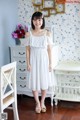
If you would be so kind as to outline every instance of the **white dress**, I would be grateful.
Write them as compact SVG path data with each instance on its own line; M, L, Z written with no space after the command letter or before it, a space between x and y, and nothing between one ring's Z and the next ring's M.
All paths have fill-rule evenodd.
M51 78L52 72L49 72L49 59L47 49L48 44L53 44L52 39L48 36L45 34L41 36L37 36L33 35L31 31L30 32L30 38L26 40L27 42L26 41L26 46L30 46L30 58L31 70L32 71L28 72L29 79L28 77L29 81L29 87L30 89L35 91L36 90L40 91L41 90L45 90L49 88L49 86L52 86L52 76Z

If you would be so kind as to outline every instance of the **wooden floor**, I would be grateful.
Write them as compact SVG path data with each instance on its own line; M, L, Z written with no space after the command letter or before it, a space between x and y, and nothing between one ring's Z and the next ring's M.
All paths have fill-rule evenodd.
M58 105L57 107L53 106L53 109L50 105L50 98L46 98L46 101L45 101L47 109L47 112L45 113L36 114L34 110L35 106L35 103L33 98L32 97L24 96L18 96L18 108L19 116L20 120L80 120L80 103L73 102L59 101ZM8 120L14 120L13 118L13 114L12 110L5 110L5 112L8 112Z

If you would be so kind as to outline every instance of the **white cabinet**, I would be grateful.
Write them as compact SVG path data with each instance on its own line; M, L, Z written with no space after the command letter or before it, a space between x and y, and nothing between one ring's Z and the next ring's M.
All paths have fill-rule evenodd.
M32 94L30 90L28 89L27 84L28 86L27 72L26 56L26 47L22 46L11 46L10 48L11 62L16 61L17 61L17 94L23 94L27 95L32 96Z

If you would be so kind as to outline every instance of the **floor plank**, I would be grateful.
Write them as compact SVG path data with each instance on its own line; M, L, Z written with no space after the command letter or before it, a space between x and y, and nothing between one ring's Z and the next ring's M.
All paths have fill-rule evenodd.
M24 96L20 96L19 94L18 99L18 108L19 116L20 120L80 120L80 103L75 102L59 101L57 108L56 106L51 107L50 102L50 98L46 98L46 101L45 101L47 109L47 112L45 113L36 114L35 111L35 103L33 98L32 97ZM8 120L14 120L13 118L13 114L12 110L5 110L5 112L8 112Z

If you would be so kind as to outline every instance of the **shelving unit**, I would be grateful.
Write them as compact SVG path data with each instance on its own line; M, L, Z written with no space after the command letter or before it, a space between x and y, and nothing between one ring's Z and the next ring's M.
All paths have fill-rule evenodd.
M59 63L54 69L54 70L56 85L54 86L55 88L55 92L54 90L55 94L54 101L55 101L55 105L59 104L58 103L58 100L60 100L73 101L80 102L80 62L70 61L66 61Z

